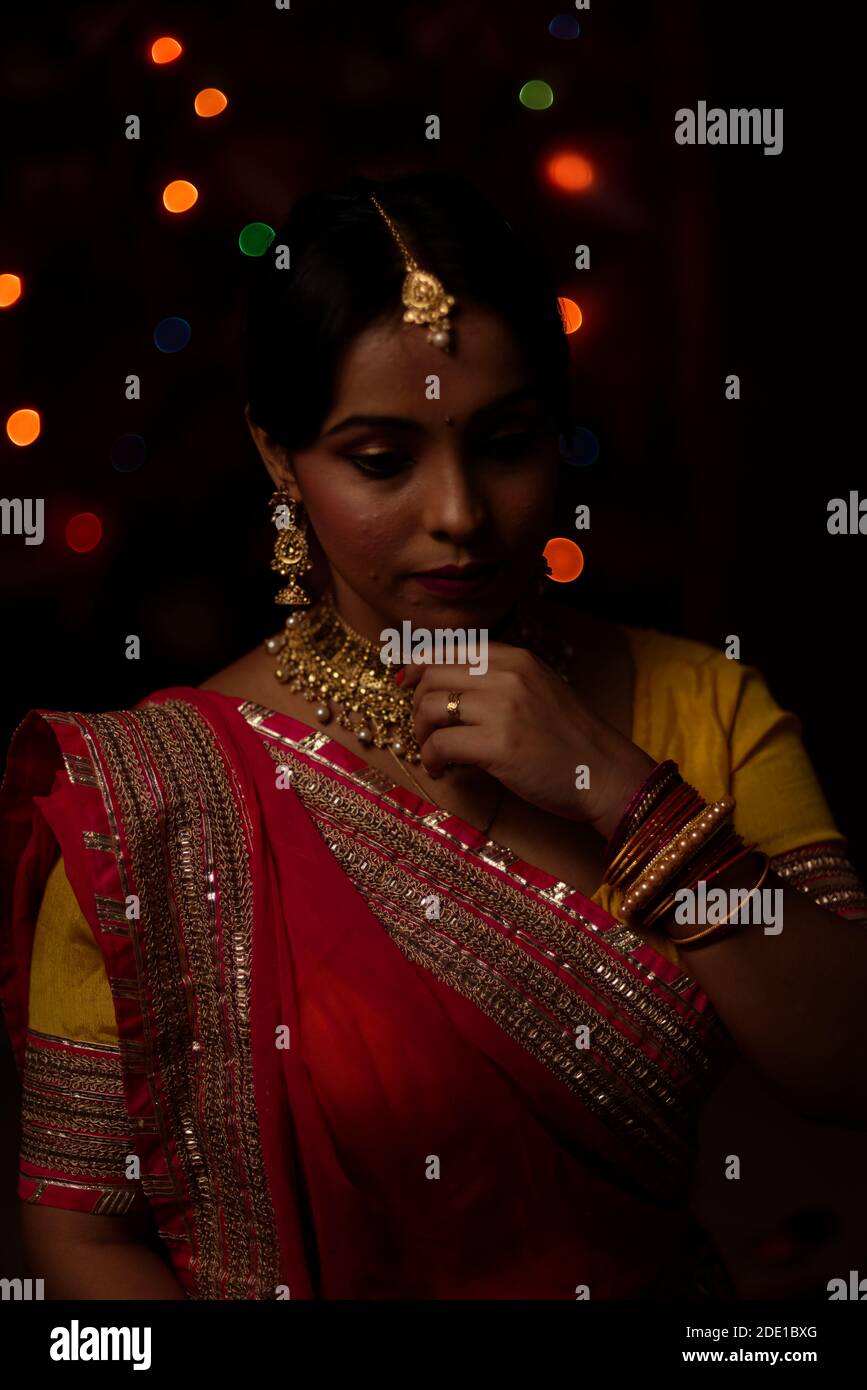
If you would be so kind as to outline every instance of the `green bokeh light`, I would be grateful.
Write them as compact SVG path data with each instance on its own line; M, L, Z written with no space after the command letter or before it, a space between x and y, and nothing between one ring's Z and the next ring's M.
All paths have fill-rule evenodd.
M241 232L238 239L238 245L244 255L256 257L263 255L271 244L276 234L274 229L262 222L253 222L246 225Z
M549 84L541 80L531 80L524 84L519 93L519 100L527 108L533 110L543 110L548 108L553 104L554 98L553 91Z

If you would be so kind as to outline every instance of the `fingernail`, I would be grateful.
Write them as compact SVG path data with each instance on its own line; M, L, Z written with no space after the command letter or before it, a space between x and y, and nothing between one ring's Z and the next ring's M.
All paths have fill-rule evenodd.
M402 668L395 676L395 682L399 685L401 685L405 676L405 672Z

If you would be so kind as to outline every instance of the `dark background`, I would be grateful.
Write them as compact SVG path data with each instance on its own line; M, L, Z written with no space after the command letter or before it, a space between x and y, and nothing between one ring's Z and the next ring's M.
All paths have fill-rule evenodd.
M859 309L855 288L861 80L848 16L792 2L733 7L703 0L590 5L576 42L558 42L546 30L558 4L454 0L271 4L129 3L38 7L29 19L5 17L0 74L5 155L0 267L23 275L25 297L0 315L1 413L31 405L43 415L40 440L23 450L0 438L4 496L46 498L46 542L0 537L0 575L6 600L3 744L30 707L103 709L130 704L163 685L196 684L279 626L270 561L269 482L244 432L238 362L239 309L247 266L236 237L250 220L279 226L296 195L350 175L441 168L467 174L539 245L557 291L581 304L585 325L570 338L582 423L599 435L600 461L583 473L593 526L580 539L588 562L575 596L609 616L722 645L737 633L743 661L761 668L779 702L802 716L805 740L856 866L866 871L862 656L866 538L827 535L827 502L864 482L850 350ZM708 1108L697 1203L747 1294L797 1292L823 1297L827 1279L867 1265L867 1226L860 1180L867 1140L797 1123L740 1067ZM674 111L704 99L712 106L784 107L784 152L768 157L760 147L679 147L674 140ZM589 157L598 177L586 194L554 191L543 175L546 157L566 147ZM94 510L105 525L101 546L78 556L64 542L68 517ZM155 323L172 314L189 320L193 337L184 352L164 356L152 344ZM111 443L129 431L145 437L148 461L131 474L111 467ZM201 193L193 211L173 217L160 204L164 184L188 177ZM547 112L526 111L516 93L532 77L550 82L556 99ZM209 121L193 114L193 95L206 85L226 91L229 109ZM176 35L186 49L177 63L155 68L147 51L160 34ZM723 1181L721 1152L742 1154L742 1182ZM574 270L574 245L590 244L591 270ZM125 400L125 376L141 375L142 401ZM425 116L441 116L441 141L425 140ZM742 400L725 400L724 378L740 375ZM142 139L124 139L126 115L140 115ZM125 660L126 635L141 637L141 661ZM14 1151L8 1150L3 1191L14 1181Z

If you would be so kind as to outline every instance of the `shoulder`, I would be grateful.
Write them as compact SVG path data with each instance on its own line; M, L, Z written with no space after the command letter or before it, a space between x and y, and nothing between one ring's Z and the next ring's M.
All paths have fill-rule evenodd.
M273 663L269 661L263 645L259 644L236 660L212 675L200 684L198 691L212 692L232 698L248 700L260 704L267 705L273 701L274 688Z
M725 728L731 728L747 689L764 692L771 698L761 674L756 668L706 643L665 633L655 629L624 626L622 630L632 652L636 685L636 701L705 707Z

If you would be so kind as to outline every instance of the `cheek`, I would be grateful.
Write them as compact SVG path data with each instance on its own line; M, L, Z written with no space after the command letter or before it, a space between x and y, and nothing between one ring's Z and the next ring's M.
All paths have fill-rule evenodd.
M549 526L553 516L555 501L555 472L546 467L519 472L510 477L500 477L495 488L489 493L498 532L505 537L526 537L528 533L543 530Z
M402 542L405 525L401 526L401 508L364 480L350 479L345 486L308 487L304 494L306 507L313 527L326 554L342 565L365 564L374 560L381 562L384 557L396 551Z

